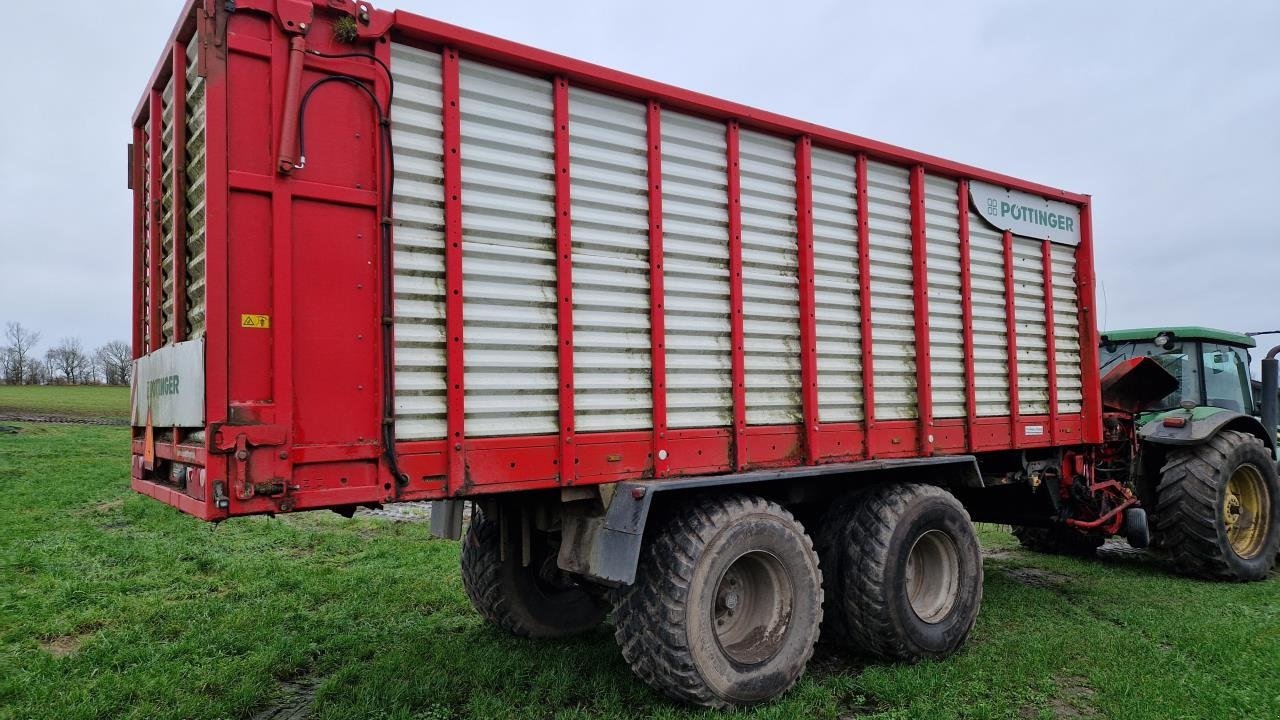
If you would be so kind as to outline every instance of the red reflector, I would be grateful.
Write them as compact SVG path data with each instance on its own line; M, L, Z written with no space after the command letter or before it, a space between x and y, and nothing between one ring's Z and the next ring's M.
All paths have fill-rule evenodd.
M1186 426L1186 418L1182 417L1169 417L1164 419L1162 424L1166 427L1171 427L1180 428Z

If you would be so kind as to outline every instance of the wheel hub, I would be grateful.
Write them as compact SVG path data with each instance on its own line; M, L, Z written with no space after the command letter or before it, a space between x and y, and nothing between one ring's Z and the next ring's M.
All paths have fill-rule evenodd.
M738 663L746 665L763 663L773 657L782 646L791 621L793 592L790 576L778 558L765 551L753 551L740 556L729 565L716 586L714 606L712 610L716 640L729 658Z
M954 607L959 591L959 553L954 540L950 535L940 530L930 530L918 537L908 556L905 581L908 600L913 611L924 622L934 624L942 621Z
M1226 485L1223 506L1223 518L1228 540L1234 552L1242 559L1251 559L1261 552L1268 535L1271 511L1271 499L1261 472L1251 464L1242 464L1233 472Z

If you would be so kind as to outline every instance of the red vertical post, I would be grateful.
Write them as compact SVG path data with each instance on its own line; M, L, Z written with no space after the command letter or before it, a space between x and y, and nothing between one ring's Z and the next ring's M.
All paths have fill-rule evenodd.
M560 480L563 485L572 484L576 478L576 455L574 443L575 412L574 399L574 376L572 250L569 111L568 82L563 76L554 79L553 92L554 152L556 199L556 237L557 259L559 403Z
M206 291L205 299L206 327L210 329L205 335L206 371L206 423L225 423L229 415L230 395L228 364L230 325L228 314L229 270L228 225L229 188L228 184L229 142L227 55L207 51L207 59L203 66L205 102L205 205ZM212 477L225 472L227 455L209 454L209 471ZM217 24L209 22L199 26L211 34L200 39L207 49L213 42L212 33ZM209 432L206 436L206 447L213 447L215 433ZM212 483L207 492L212 493Z
M872 436L875 422L873 348L873 327L871 313L871 279L869 251L869 228L867 186L867 161L865 155L859 154L856 159L856 187L859 285L860 327L866 456L871 458Z
M661 106L655 101L649 101L647 111L650 275L652 408L653 418L653 461L655 478L669 475L669 462L666 439L667 425L665 345L664 277L663 272L662 190Z
M1080 331L1080 348L1082 379L1083 443L1098 443L1102 441L1102 431L1100 385L1098 362L1098 334L1095 306L1095 285L1091 209L1091 203L1080 206L1080 242L1076 250L1076 269Z
M910 171L910 185L913 309L915 331L917 399L919 423L919 447L922 455L931 455L933 450L933 414L930 351L930 320L929 315L925 196L925 175L923 166L917 165Z
M173 149L171 167L173 255L172 289L173 299L173 339L175 343L186 339L186 230L186 141L186 57L184 44L174 41L172 48L172 68L173 76L172 145Z
M1054 445L1058 443L1059 411L1058 413L1056 346L1051 243L1047 239L1042 242L1042 262L1045 308L1047 369L1048 375L1049 436Z
M1017 329L1015 296L1016 286L1014 279L1013 268L1014 263L1012 233L1005 230L1002 241L1005 288L1005 296L1007 355L1011 435L1011 447L1020 447L1022 443L1019 433L1019 419L1020 415L1018 361L1017 341L1016 337Z
M270 213L271 220L269 245L264 250L270 254L272 271L270 290L270 306L276 311L272 324L269 368L272 405L278 417L293 417L297 399L294 390L295 358L293 352L295 336L295 313L281 311L292 306L295 298L295 279L303 279L295 274L295 241L305 242L294 235L294 184L284 175L276 173L271 176ZM295 72L291 67L295 62L299 67L303 61L301 54L291 54L290 44L274 41L271 46L272 57L270 68L272 87L283 87L287 78ZM378 387L372 395L381 403L381 376L373 381ZM253 488L245 484L242 499L252 498ZM296 114L293 119L281 119L283 124L296 124Z
M742 470L746 465L746 432L745 368L742 261L741 182L739 148L739 125L737 120L730 120L727 125L726 138L728 171L729 255L730 288L731 362L733 409L733 446L735 469Z
M377 246L379 273L375 284L380 310L384 317L381 335L384 371L380 375L374 392L383 402L382 416L384 442L397 442L395 374L396 369L395 299L395 251L394 199L379 179L379 217L386 227ZM383 81L374 83L375 94L390 115L392 102L392 80L381 73L374 74ZM392 64L390 43L379 42L373 45L374 57L388 67ZM407 477L403 467L398 467L403 476L393 483L393 491L399 496L404 490L403 484ZM394 153L394 149L384 148L380 142L377 153ZM393 470L383 448L388 472ZM390 181L394 189L394 176Z
M446 490L456 490L465 480L464 445L465 420L464 393L463 280L462 236L460 95L459 57L457 49L449 47L442 52L442 131L444 162L445 263L446 308L446 361L447 403L446 416L448 465L447 469Z
M812 182L811 160L812 140L806 135L798 140L795 147L797 245L800 338L801 352L801 392L806 458L810 464L817 463L819 456L818 442L820 426L818 397L814 263Z
M961 180L958 184L958 198L959 249L961 258L961 295L966 408L966 447L972 451L975 444L974 432L977 413L976 408L976 385L974 351L971 258L969 228L969 193L967 180Z
M160 90L151 89L149 98L150 152L148 159L150 179L148 218L150 229L148 241L149 245L149 293L147 310L149 330L149 351L155 351L163 345L163 332L161 320L162 286L162 229L161 225L163 172L162 161L162 102Z
M132 355L135 359L146 353L142 329L144 314L146 310L143 291L146 268L146 252L147 242L144 234L145 200L145 181L144 164L146 160L142 128L139 124L133 128L133 144L130 162L131 184L134 198L132 243L133 249L132 284Z

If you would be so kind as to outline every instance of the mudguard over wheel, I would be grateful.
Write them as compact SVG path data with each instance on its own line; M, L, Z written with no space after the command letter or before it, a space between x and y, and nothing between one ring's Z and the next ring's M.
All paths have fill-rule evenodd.
M751 705L777 696L795 685L812 654L822 616L822 589L817 557L803 527L781 506L758 497L732 495L695 498L674 512L646 543L634 584L616 594L615 616L616 636L623 655L638 676L654 688L677 700L714 708Z
M536 541L530 553L531 561L527 566L522 563L523 553L518 545L502 550L502 536L498 522L476 509L463 544L461 554L461 571L464 588L474 608L489 622L516 636L535 638L563 637L581 633L598 626L606 616L609 607L601 597L568 578L556 567L556 556L552 549Z
M843 553L836 586L840 596L833 605L844 615L838 626L855 648L887 660L908 660L946 657L963 645L975 623L981 603L983 572L979 546L969 515L955 497L939 487L914 484L893 484L876 487L860 495L840 524L836 548Z
M1105 538L1099 535L1081 533L1070 528L1059 526L1044 528L1014 525L1011 532L1018 540L1022 547L1038 553L1085 557L1094 557L1098 548L1104 544Z
M1225 430L1202 444L1170 451L1162 471L1153 518L1155 539L1175 571L1207 579L1245 581L1265 579L1274 564L1280 540L1280 482L1274 461L1259 438L1243 432Z

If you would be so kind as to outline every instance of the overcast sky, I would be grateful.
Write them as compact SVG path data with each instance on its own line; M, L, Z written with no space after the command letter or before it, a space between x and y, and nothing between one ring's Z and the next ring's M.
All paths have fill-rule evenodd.
M1103 321L1107 327L1197 323L1244 331L1280 329L1280 5L1276 2L788 2L453 2L398 0L400 8L669 83L1057 187L1094 195L1095 239ZM131 209L124 164L130 116L178 12L180 2L63 2L40 5L39 32L16 31L0 44L0 323L15 319L43 332L46 344L68 334L91 346L129 335ZM1279 335L1262 339L1265 348L1280 341Z

